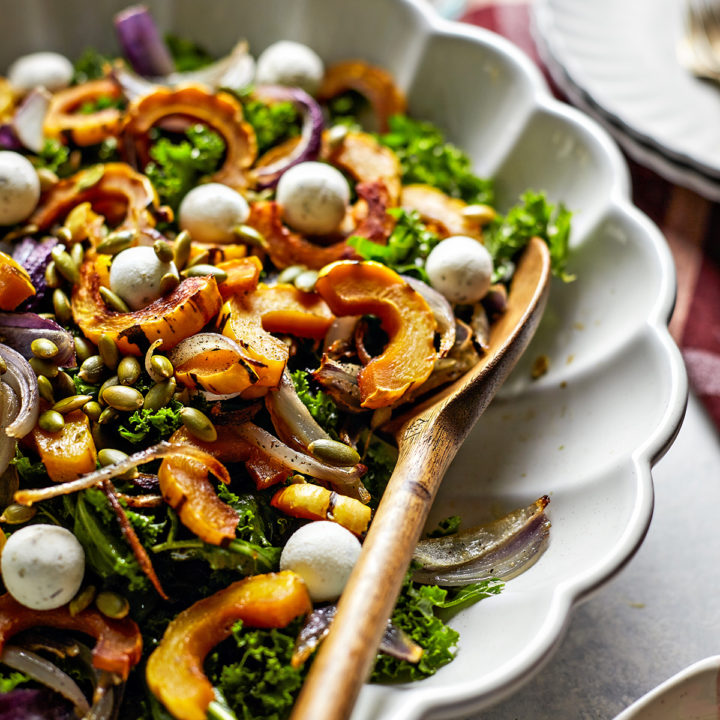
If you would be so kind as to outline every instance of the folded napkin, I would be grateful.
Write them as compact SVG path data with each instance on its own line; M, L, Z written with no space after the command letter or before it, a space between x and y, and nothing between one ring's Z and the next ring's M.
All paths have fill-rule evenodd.
M675 260L678 285L676 305L670 324L670 329L683 354L693 390L704 404L720 432L720 239L720 206L687 189L673 184L628 158L631 174L634 203L656 223L665 236ZM462 20L494 31L506 37L527 53L544 71L530 31L530 0L517 2L470 0ZM549 82L555 94L564 99L561 92Z

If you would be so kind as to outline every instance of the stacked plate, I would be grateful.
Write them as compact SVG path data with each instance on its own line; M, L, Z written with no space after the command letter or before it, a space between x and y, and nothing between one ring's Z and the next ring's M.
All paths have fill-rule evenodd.
M533 6L533 28L540 54L555 81L573 103L596 117L634 159L671 181L689 188L712 200L720 201L720 86L694 77L677 62L676 48L684 30L684 0L536 0Z

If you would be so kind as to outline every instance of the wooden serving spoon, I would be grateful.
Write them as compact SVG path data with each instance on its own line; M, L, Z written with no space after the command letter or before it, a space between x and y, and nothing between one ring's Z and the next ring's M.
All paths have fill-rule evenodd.
M338 609L328 635L321 645L291 715L291 720L346 720L351 714L356 698L371 670L382 635L396 602L404 576L430 509L445 472L463 441L527 346L540 320L549 293L550 257L546 243L534 237L521 257L511 287L506 311L491 329L489 349L474 368L447 388L415 407L402 419L396 432L399 457L363 545L360 557L338 604Z

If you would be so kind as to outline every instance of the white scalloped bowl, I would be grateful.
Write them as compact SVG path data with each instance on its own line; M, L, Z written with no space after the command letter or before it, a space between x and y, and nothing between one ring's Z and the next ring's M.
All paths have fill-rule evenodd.
M461 716L497 701L524 683L560 641L573 604L611 577L636 551L651 520L653 496L650 468L671 442L683 415L687 391L683 362L665 327L674 301L674 269L665 241L652 223L629 203L627 170L615 145L592 120L551 98L538 71L519 50L492 33L442 20L413 0L294 0L205 0L148 2L163 29L193 38L220 55L245 36L255 54L277 38L295 39L313 46L327 62L359 56L390 69L408 95L411 114L437 122L454 142L469 151L480 174L495 177L500 207L508 207L526 187L546 191L552 201L562 201L576 212L572 235L574 284L554 283L548 307L535 340L501 394L478 423L449 471L430 520L459 512L467 525L549 494L552 527L550 547L534 568L509 583L504 593L458 613L451 622L462 634L457 658L431 678L411 685L365 687L352 717L356 720ZM90 44L99 48L115 48L110 17L124 2L97 1L0 0L0 68L19 54L37 49L54 49L73 56ZM531 362L541 353L550 357L550 370L538 381L529 381Z

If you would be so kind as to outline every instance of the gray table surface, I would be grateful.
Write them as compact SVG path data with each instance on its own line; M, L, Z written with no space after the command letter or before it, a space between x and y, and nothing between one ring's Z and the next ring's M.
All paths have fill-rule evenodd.
M609 720L647 692L692 663L720 652L720 437L696 398L691 397L684 422L674 444L652 471L655 484L655 510L647 537L634 557L613 579L573 610L566 634L560 645L543 668L515 695L469 720Z

